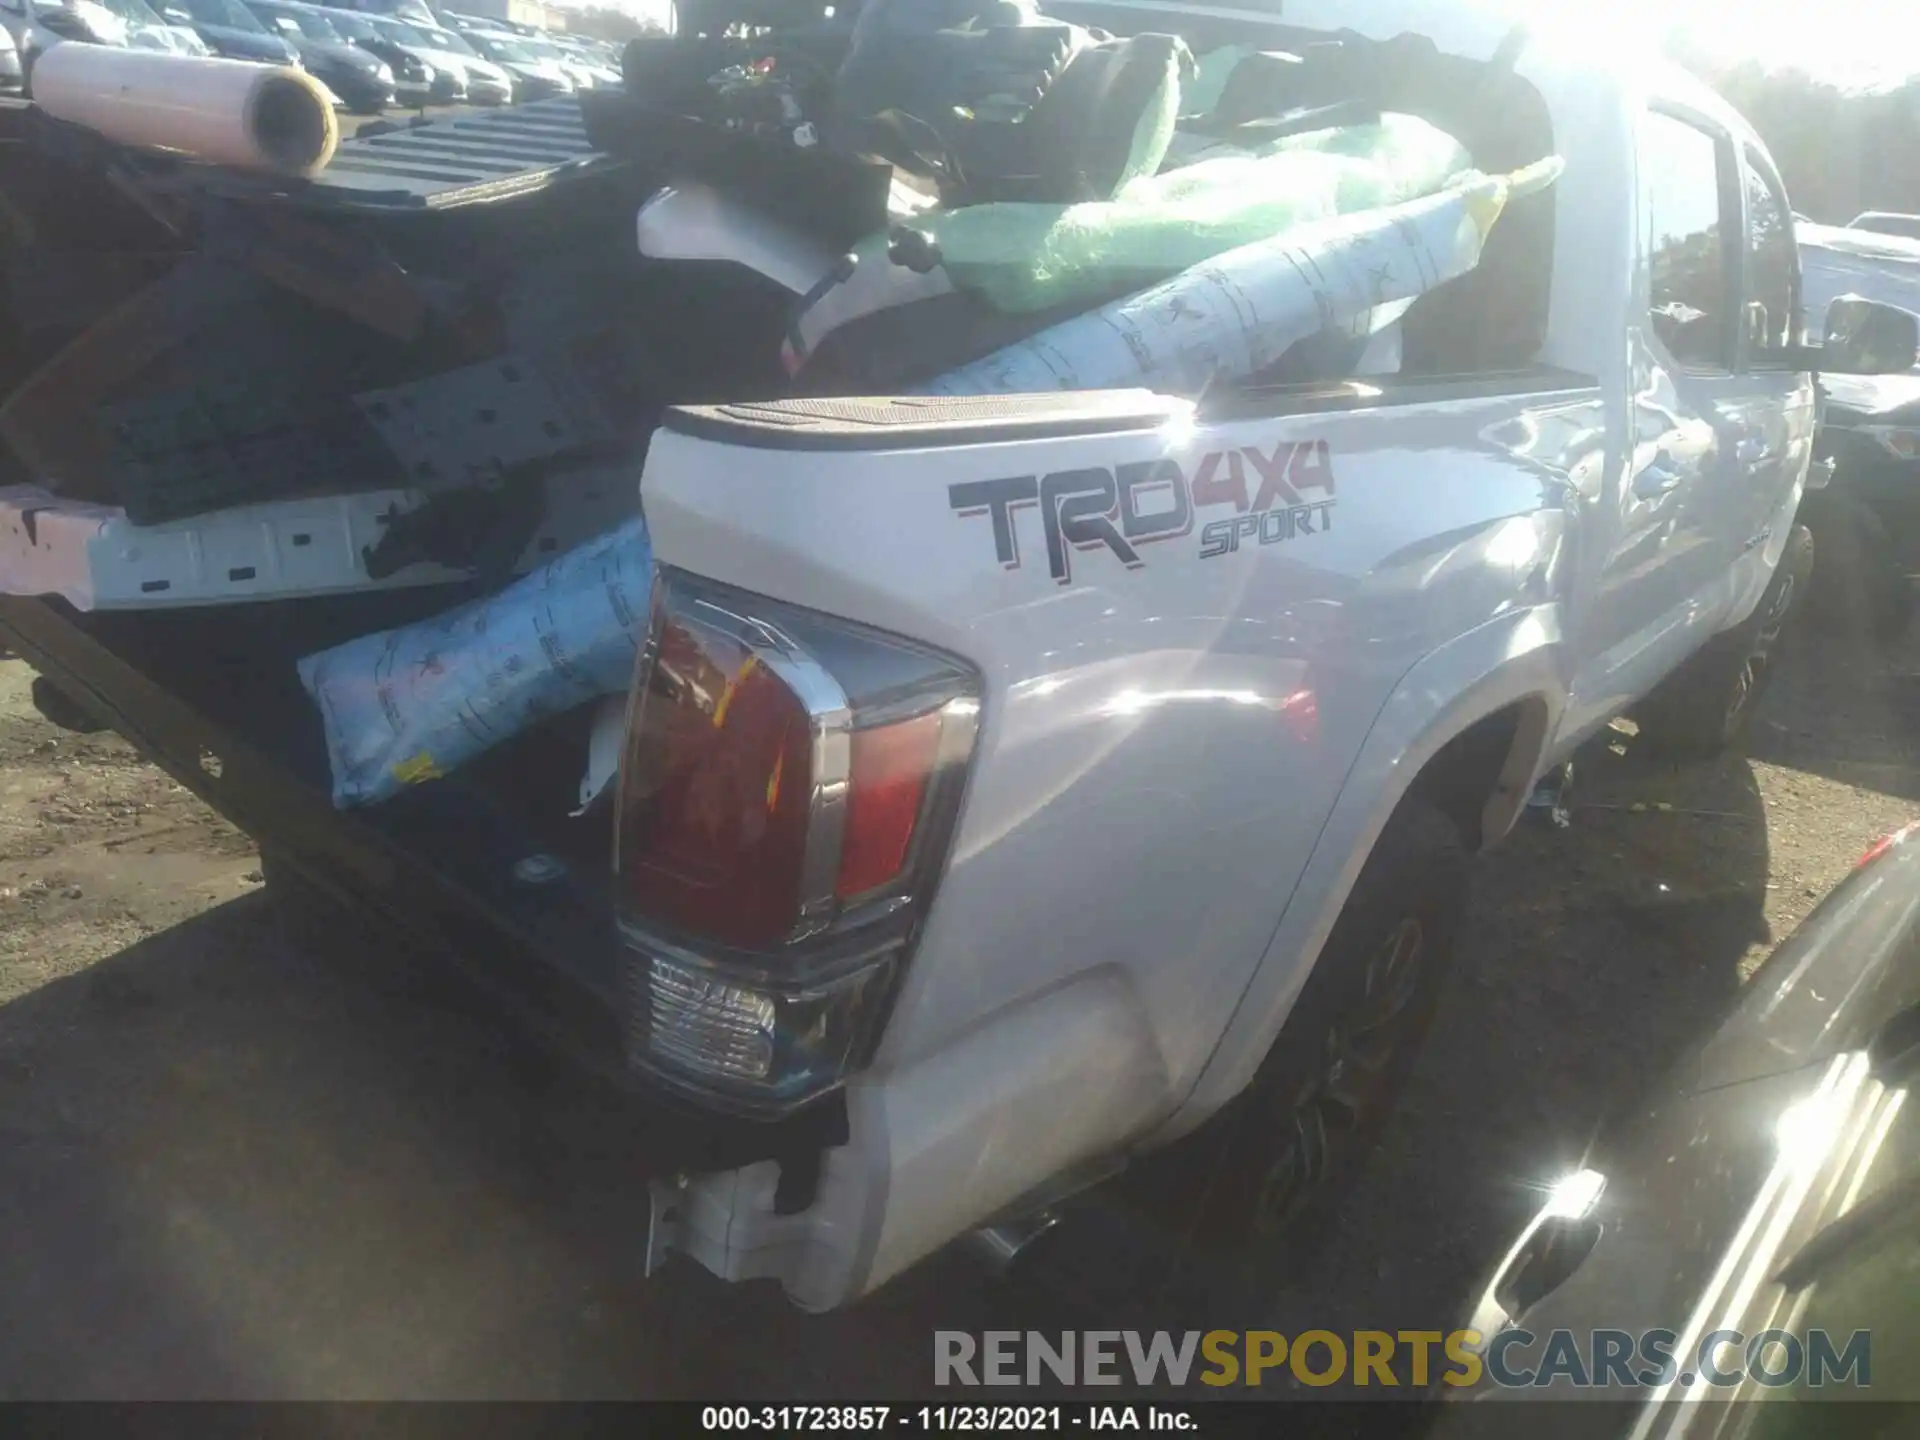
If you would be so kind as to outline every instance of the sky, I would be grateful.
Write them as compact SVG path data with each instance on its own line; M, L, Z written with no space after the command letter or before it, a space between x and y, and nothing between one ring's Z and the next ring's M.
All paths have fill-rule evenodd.
M1920 6L1877 0L1747 0L1678 0L1670 7L1686 34L1714 52L1733 58L1754 58L1770 68L1798 68L1836 83L1873 83L1901 78L1920 70Z
M1604 14L1607 28L1617 34L1668 29L1717 57L1732 61L1751 59L1770 69L1798 68L1816 77L1844 86L1875 86L1894 82L1920 71L1920 0L1677 0L1613 0L1598 7L1590 0L1541 0L1516 6L1509 0L1506 7L1550 22L1555 11L1587 19Z

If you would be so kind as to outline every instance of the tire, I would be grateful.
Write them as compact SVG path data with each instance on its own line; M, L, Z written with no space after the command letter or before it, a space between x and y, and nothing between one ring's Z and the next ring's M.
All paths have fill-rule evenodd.
M86 707L43 675L35 675L30 685L30 696L33 704L43 719L61 729L78 735L90 735L104 732L112 728Z
M1257 1266L1262 1283L1310 1252L1333 1217L1334 1204L1362 1168L1390 1116L1428 1029L1451 964L1465 899L1467 857L1456 825L1427 802L1409 796L1382 831L1285 1025L1246 1091L1195 1132L1142 1162L1121 1179L1165 1223L1181 1227L1196 1249Z
M1914 607L1914 597L1903 560L1886 524L1871 506L1847 494L1819 493L1811 497L1804 510L1819 558L1809 589L1809 611L1823 629L1838 633L1867 633L1882 641L1895 641L1909 629Z
M1641 744L1656 754L1671 759L1707 759L1737 744L1744 736L1777 667L1783 638L1815 570L1814 540L1806 526L1795 525L1771 582L1749 619L1713 639L1634 709Z

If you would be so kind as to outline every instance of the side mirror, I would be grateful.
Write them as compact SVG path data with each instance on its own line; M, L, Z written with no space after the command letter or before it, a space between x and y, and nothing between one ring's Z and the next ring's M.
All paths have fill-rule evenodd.
M1920 358L1920 317L1906 310L1850 295L1834 300L1827 311L1824 341L1816 367L1829 373L1864 375L1898 374L1912 370Z

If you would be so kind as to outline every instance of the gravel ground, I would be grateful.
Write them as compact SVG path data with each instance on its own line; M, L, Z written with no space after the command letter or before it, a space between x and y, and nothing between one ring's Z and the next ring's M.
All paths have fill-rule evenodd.
M643 1282L645 1138L616 1099L531 1052L442 979L332 934L299 934L264 896L250 843L111 737L79 738L52 729L29 706L25 665L0 659L0 1235L0 1397L246 1397L905 1396L929 1389L933 1329L1177 1323L1164 1293L1125 1284L1125 1247L1093 1222L1067 1244L1104 1258L1086 1288L1015 1289L986 1282L961 1256L940 1258L849 1313L802 1317L763 1284L730 1291L687 1265ZM1266 1319L1282 1328L1447 1328L1466 1288L1532 1207L1530 1184L1576 1163L1596 1124L1700 1025L1876 836L1920 810L1914 744L1920 648L1885 653L1803 642L1766 706L1746 756L1683 769L1638 761L1623 734L1582 762L1571 829L1528 828L1480 864L1461 970L1401 1113L1347 1207L1339 1235L1285 1285L1247 1276Z

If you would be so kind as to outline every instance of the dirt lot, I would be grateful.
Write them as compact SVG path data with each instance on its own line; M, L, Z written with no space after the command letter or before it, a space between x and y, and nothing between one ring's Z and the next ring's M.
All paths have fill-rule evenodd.
M941 1259L850 1314L810 1320L760 1286L732 1293L687 1266L649 1283L640 1278L645 1166L632 1121L612 1097L542 1060L468 1005L451 983L331 934L293 934L263 893L250 844L116 740L64 735L32 712L22 663L0 664L0 1397L901 1396L930 1385L931 1330L1085 1323L1087 1306L1119 1323L1171 1324L1157 1292L1123 1286L1126 1296L1020 1292L986 1284L963 1258ZM1802 644L1767 706L1747 757L1683 770L1635 761L1630 742L1599 748L1581 774L1572 829L1529 829L1482 863L1463 967L1403 1112L1350 1206L1341 1236L1293 1283L1260 1297L1280 1327L1445 1328L1465 1286L1532 1203L1526 1184L1575 1162L1599 1117L1682 1040L1880 833L1920 810L1914 745L1920 649L1891 656Z

